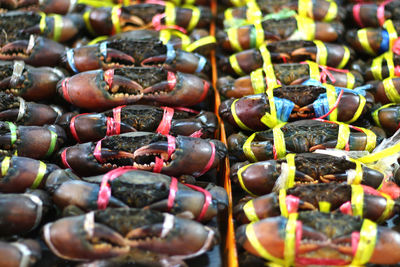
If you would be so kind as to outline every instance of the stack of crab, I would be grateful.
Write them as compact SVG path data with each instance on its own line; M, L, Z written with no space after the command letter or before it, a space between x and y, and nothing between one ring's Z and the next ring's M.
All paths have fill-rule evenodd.
M217 179L216 168L227 153L226 145L215 139L218 121L213 111L213 90L210 80L210 64L207 58L216 45L216 39L207 32L212 16L207 1L187 1L200 6L177 2L149 1L70 0L7 0L0 2L0 78L0 193L0 223L1 227L0 266L103 266L150 265L154 266L185 265L184 260L204 254L220 241L217 216L227 209L228 201L225 189L216 185Z
M227 122L227 131L231 133L227 140L231 166L231 178L234 184L234 214L240 266L265 266L266 261L280 266L337 265L361 266L368 263L387 265L400 263L400 234L393 228L393 218L400 212L400 191L395 179L400 148L399 137L400 105L400 66L400 1L390 0L366 4L332 0L225 0L221 4L227 6L218 16L220 30L216 34L219 45L218 58L219 69L218 90L225 99L219 107L220 116Z

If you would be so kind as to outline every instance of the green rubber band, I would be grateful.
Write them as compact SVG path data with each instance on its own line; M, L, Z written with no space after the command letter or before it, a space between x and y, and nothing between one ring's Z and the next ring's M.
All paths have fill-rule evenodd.
M31 189L35 189L38 188L38 187L42 181L44 176L46 172L47 167L46 164L41 161L39 161L39 166L37 175L31 187Z
M51 135L51 139L50 143L49 148L45 156L46 157L50 156L54 151L58 136L56 133L51 130L49 130Z

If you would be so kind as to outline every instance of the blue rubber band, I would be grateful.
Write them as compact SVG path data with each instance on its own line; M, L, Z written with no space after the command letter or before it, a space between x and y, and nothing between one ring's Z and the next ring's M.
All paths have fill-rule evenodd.
M103 42L101 43L100 43L99 47L100 53L104 56L102 57L107 58L107 42Z
M79 72L76 67L74 60L74 50L72 49L68 49L66 53L68 63L70 67L74 73L78 73Z
M389 49L390 40L389 35L387 31L383 29L382 32L382 41L380 45L380 47L378 53L381 54L388 51Z
M207 62L207 59L205 57L198 54L194 54L200 58L198 63L197 68L195 72L197 73L201 72L204 68Z
M274 97L274 101L276 109L276 115L279 120L283 122L287 122L291 113L293 109L295 104L291 101L290 100L276 97Z
M173 62L173 61L176 57L176 52L172 44L168 43L166 45L167 48L166 59L165 63L169 63L168 64Z

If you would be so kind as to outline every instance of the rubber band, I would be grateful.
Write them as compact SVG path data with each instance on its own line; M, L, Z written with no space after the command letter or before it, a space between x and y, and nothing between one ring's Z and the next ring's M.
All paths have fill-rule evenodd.
M312 61L305 61L306 63L309 67L309 74L310 78L315 80L319 81L321 80L320 75L321 74L319 70L319 65L316 63Z
M83 113L85 114L81 114L75 115L75 116L71 118L70 125L69 124L70 131L74 139L79 143L81 143L80 138L79 140L79 135L78 135L76 130L75 121L78 116L89 114L90 113Z
M276 151L276 158L274 154L274 159L279 159L284 157L286 154L286 146L283 132L279 126L277 126L272 129L273 133L274 141L274 147Z
M78 0L70 0L69 7L67 13L72 13L74 11L77 1Z
M262 44L259 48L260 53L262 57L263 62L263 66L267 66L272 64L271 57L270 53L266 46L266 44Z
M254 200L250 200L243 206L243 210L245 214L245 215L250 222L254 222L259 221L259 219L256 212L254 205Z
M241 186L243 190L244 190L249 194L254 197L257 196L248 189L247 188L245 185L244 181L243 180L242 174L246 169L252 165L254 164L249 164L247 165L246 165L240 168L237 173L238 179Z
M160 236L160 238L164 239L170 232L173 228L174 227L174 223L175 217L172 215L168 213L164 213L164 221L162 226L162 230Z
M25 115L26 111L26 103L24 99L20 97L18 97L19 102L19 106L17 118L16 118L15 122L17 122L21 120L22 120Z
M198 177L204 174L211 168L213 163L215 159L215 156L216 150L215 146L213 142L209 142L209 143L211 147L211 154L210 158L208 162L204 168L200 173L194 173L193 176Z
M395 201L388 195L382 192L379 193L386 199L386 204L385 209L379 218L378 217L377 223L381 223L388 219L392 212L395 204Z
M341 123L339 123L338 137L336 146L334 147L337 149L344 149L347 145L349 140L350 134L350 129L348 125Z
M224 13L224 21L229 22L234 21L235 19L232 12L233 12L233 8L227 8Z
M397 90L393 82L393 79L391 78L387 78L382 81L385 93L390 102L396 103L400 103L400 95Z
M119 135L121 132L120 127L121 129L121 112L123 107L125 107L125 105L121 106L119 106L113 109L113 118L115 122L115 127L113 133L115 135Z
M70 78L67 78L63 79L61 83L62 85L62 90L64 99L71 103L73 103L69 95L68 85L69 81Z
M262 11L260 9L256 1L247 1L246 6L247 6L246 15L247 21L250 23L255 23L261 21L263 17Z
M251 32L254 33L255 37L256 43L255 42L256 47L260 47L265 41L264 34L264 30L262 24L260 22L252 24L253 28L251 28Z
M279 200L279 204L281 215L282 216L287 218L289 215L289 214L286 203L286 189L280 189L278 198Z
M59 42L62 32L63 25L63 21L61 15L57 14L54 14L49 17L53 17L54 21L54 27L53 32L54 30L53 36L53 40L57 42Z
M182 7L185 8L192 10L191 18L187 27L188 32L189 31L192 31L197 25L200 19L200 13L201 13L199 8L194 6L188 6L186 5Z
M202 70L203 72L203 70L207 63L207 59L203 56L199 55L196 55L200 58L199 59L196 70L195 69L195 73L200 73Z
M99 36L95 38L88 43L88 45L94 45L100 42L102 42L108 39L109 36L105 35L101 36Z
M286 160L288 167L288 176L286 182L286 189L294 187L295 181L295 174L296 170L295 161L295 154L291 153L290 153L286 155Z
M355 21L358 25L360 28L364 28L364 24L362 22L360 15L361 4L355 4L352 9L353 17Z
M326 87L327 98L329 105L329 110L330 110L327 114L330 112L329 116L328 114L330 120L333 121L337 121L337 116L338 114L336 102L340 101L340 99L337 94L336 91L335 87L333 85L325 84L324 85L325 89ZM324 118L324 117L326 114L323 116L319 118Z
M170 212L173 207L175 200L176 194L178 190L178 181L175 177L171 177L171 182L169 188L169 193L167 203L167 212Z
M36 177L32 184L30 188L33 189L34 189L38 188L41 183L46 172L47 166L46 164L41 161L39 161L39 166Z
M171 128L171 124L174 113L174 109L169 107L162 107L163 109L164 110L162 119L159 125L156 130L156 132L162 134L162 135L166 135L169 134Z
M337 3L334 1L329 1L330 3L328 10L326 14L322 20L324 22L330 22L334 20L337 17L338 9Z
M357 236L352 234L352 244L353 250L356 246L356 248L353 259L350 266L362 266L368 263L373 254L376 242L377 234L377 225L368 219L364 219L361 229L359 233L359 241L353 243L353 237Z
M232 103L231 106L231 111L232 117L233 117L236 124L242 129L249 131L255 131L245 125L240 119L237 114L235 105L238 100L239 102L239 99L235 99Z
M364 28L357 31L357 38L358 38L362 48L369 54L372 55L376 55L375 51L374 51L370 45L368 38L367 33L368 28Z
M298 0L298 4L297 11L299 16L313 18L313 11L312 0Z
M109 182L110 181L112 181L125 173L133 170L137 170L137 168L132 166L124 166L110 171L103 176L102 179L99 190L97 201L97 208L101 210L102 210L106 209L110 199L111 195L111 188Z
M237 28L229 28L227 31L228 38L231 46L233 50L237 51L241 51L243 50L240 44L238 39L238 35Z
M96 36L97 34L92 25L91 24L90 19L90 15L91 11L89 11L91 10L87 11L83 14L83 18L85 23L86 28L91 35Z
M327 201L319 201L318 203L319 207L319 211L325 213L329 213L331 208L331 203Z
M385 28L389 36L389 49L391 52L394 43L395 41L398 37L397 32L393 24L392 20L386 20L383 25L383 28Z
M200 192L203 193L204 197L204 203L200 213L196 219L198 221L202 221L208 209L208 208L212 203L212 196L210 192L201 187L195 185L189 184L184 184L188 187L195 190Z
M392 52L388 52L384 54L383 55L383 56L386 61L386 62L388 69L389 73L389 77L391 77L395 76L395 69L393 57L393 53Z
M166 26L171 26L176 24L176 14L175 7L172 3L168 2L165 2L165 22Z
M352 126L354 128L358 130L363 132L366 136L367 138L367 142L365 147L364 150L371 152L376 146L376 134L370 130L365 128L360 127L356 127Z
M111 7L115 5L113 1L111 0L77 0L78 5L79 4L89 5L89 6L97 8L102 7ZM74 0L75 1L76 3L76 0Z
M382 67L383 55L382 55L373 59L371 66L371 71L375 80L382 80Z
M273 128L278 125L283 123L277 118L276 106L275 105L273 93L273 89L268 89L267 92L270 109L270 113L266 112L265 113L260 120L261 120L261 122L270 128Z
M351 181L348 179L347 183L349 184L356 185L360 185L362 181L363 177L363 171L361 163L359 160L354 160L356 159L349 158L348 160L356 164L355 173L355 174ZM350 178L349 176L348 178Z
M45 155L45 157L49 157L54 151L55 149L58 136L55 132L49 129L48 129L50 132L51 138L50 142L49 147Z
M365 97L359 94L358 96L359 98L359 103L356 111L353 117L348 121L345 123L349 124L357 120L361 115L364 108L366 104L366 100Z
M17 127L14 123L10 122L5 122L8 124L10 132L11 137L9 138L11 138L10 143L11 146L13 146L17 139Z
M230 1L234 6L238 7L243 6L246 2L246 0L230 0Z
M235 73L240 76L244 76L247 74L245 73L244 73L240 66L236 57L236 54L234 54L229 57L229 61L232 68L235 72Z
M327 49L327 48L323 42L318 40L314 40L313 42L316 46L317 47L316 62L321 65L327 65L328 54Z
M79 71L76 66L74 58L74 49L68 49L66 53L67 59L68 64L71 69L74 73L78 73Z
M256 157L251 148L251 143L254 139L256 135L256 133L253 133L245 142L242 147L243 151L247 158L253 162L257 162L258 161Z
M39 14L41 17L39 24L39 28L41 33L43 34L47 27L46 26L46 17L47 15L43 12L39 12Z
M113 29L111 35L113 35L117 34L121 32L120 19L121 13L122 11L120 6L116 6L112 8L111 13L111 19L113 27Z
M99 140L96 144L93 154L96 160L100 163L104 163L104 161L102 157L101 148L101 144L102 140Z
M385 1L378 6L377 11L377 18L380 26L382 27L384 25L385 19L385 8L386 4L387 4L393 1L394 0L387 0Z
M364 196L364 192L362 186L352 184L351 187L352 190L351 199L352 212L353 216L358 216L362 218L363 216L363 212Z
M29 248L29 247L22 243L12 242L14 243L10 243L10 245L15 247L19 252L21 255L21 259L19 262L19 267L27 267L31 265L31 260L30 258L32 254Z
M3 178L7 173L10 166L10 158L9 156L5 156L1 164L1 174Z
M200 47L212 44L216 44L216 38L213 36L207 36L198 40L191 43L190 44L190 39L188 39L189 43L187 45L183 45L183 47L182 49L188 52L192 52ZM181 42L184 43L184 41ZM187 37L186 34L185 36Z
M61 158L63 165L67 168L68 168L72 169L69 164L67 158L66 151L67 153L68 148L66 148L66 150L65 148L61 154Z
M13 70L10 81L10 86L12 87L16 87L19 82L19 80L22 74L25 67L25 62L20 60L16 61L14 61L13 68Z
M350 51L348 47L347 46L343 46L344 52L343 57L341 61L337 67L339 69L340 69L344 68L349 61L350 57Z
M250 73L251 84L252 84L254 94L258 94L266 92L265 91L265 85L264 80L263 69L261 68Z
M251 223L246 226L246 234L247 238L251 245L262 258L269 260L282 265L285 266L285 261L279 258L272 256L262 245L258 239L255 232L253 224L255 223Z
M285 265L288 266L292 266L295 260L296 250L296 231L298 226L297 221L298 214L296 213L291 213L293 214L289 214L285 232L284 257Z
M105 58L107 58L107 48L108 42L101 42L99 46L97 47L99 47L99 51L101 55Z
M355 84L355 77L353 73L349 72L347 72L346 75L347 80L347 84L346 87L350 89L353 89Z
M202 94L199 99L198 103L202 102L207 97L210 86L210 83L204 80L203 81L203 90Z
M371 114L373 119L375 123L378 127L382 128L382 126L379 119L379 112L383 109L396 105L396 103L389 103L377 109Z
M316 26L313 20L307 17L295 16L297 23L297 27L298 31L302 33L304 36L304 40L312 41L315 37L315 30Z

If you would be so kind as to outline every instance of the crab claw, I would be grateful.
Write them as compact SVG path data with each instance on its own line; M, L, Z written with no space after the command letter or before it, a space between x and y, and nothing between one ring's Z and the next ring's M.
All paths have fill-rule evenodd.
M41 259L42 255L41 251L41 247L38 241L31 239L21 239L16 242L10 242L0 241L0 265L5 267L14 266L23 266L26 264L25 266L30 266L35 265L35 263Z
M102 69L104 70L116 68L130 66L134 66L135 60L129 55L119 50L111 48L105 46L105 50L101 49L102 45L101 43L100 45L84 46L66 51L62 57L62 61L69 70L77 73L91 70Z
M22 60L28 64L35 66L58 66L61 61L61 56L65 50L65 46L59 43L43 37L38 36L36 37L31 36L31 39L27 40L17 40L7 44L3 46L0 50L0 60Z
M79 107L95 110L103 110L121 105L133 103L142 98L143 94L141 85L134 81L120 75L115 75L113 70L104 71L100 70L90 71L77 74L69 78L64 79L57 84L57 92L61 95L69 102Z
M119 256L129 253L129 247L125 239L116 231L104 225L94 222L94 213L89 213L84 216L67 217L45 225L43 229L43 236L46 243L53 253L62 258L70 260L90 260L108 258Z

